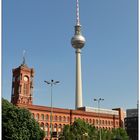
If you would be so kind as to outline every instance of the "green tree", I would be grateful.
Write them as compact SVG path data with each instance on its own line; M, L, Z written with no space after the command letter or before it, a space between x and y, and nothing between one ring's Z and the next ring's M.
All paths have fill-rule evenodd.
M90 125L82 120L78 119L73 123L73 124L69 126L70 125L66 125L63 130L62 134L60 135L60 139L63 140L94 140L96 138L97 132L94 126Z
M66 125L63 130L62 134L60 136L60 140L99 140L100 138L99 136L100 132L99 130L94 127L94 126L87 123L82 120L78 119L71 125ZM129 139L126 132L123 128L119 128L110 130L102 129L101 130L101 136L102 140L129 140Z
M112 140L129 140L129 138L125 129L121 128L116 128L118 129L114 129L112 130L113 136Z
M32 116L32 115L28 110L23 108L19 108L8 102L7 100L3 99L2 100L2 139L5 140L43 140L43 139L45 135L44 131L40 128L38 123L36 121Z

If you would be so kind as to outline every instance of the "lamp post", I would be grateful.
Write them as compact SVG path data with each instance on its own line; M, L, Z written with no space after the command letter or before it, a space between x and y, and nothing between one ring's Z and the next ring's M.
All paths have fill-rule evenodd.
M99 124L99 140L101 140L101 135L100 122L100 111L99 113L100 109L100 101L104 101L104 99L100 98L98 99L94 99L94 101L97 101L98 105L98 112Z
M61 82L52 80L50 81L43 81L46 83L49 85L50 85L51 89L51 107L50 120L51 129L50 132L50 139L52 140L52 115L53 111L52 102L52 93L53 85L57 85L56 84Z

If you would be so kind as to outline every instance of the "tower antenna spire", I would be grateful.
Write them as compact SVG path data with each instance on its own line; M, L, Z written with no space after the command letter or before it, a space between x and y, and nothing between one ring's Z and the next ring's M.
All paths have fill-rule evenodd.
M25 65L25 52L27 51L23 50L23 60L22 65Z
M80 25L80 20L79 7L79 0L76 0L76 25Z

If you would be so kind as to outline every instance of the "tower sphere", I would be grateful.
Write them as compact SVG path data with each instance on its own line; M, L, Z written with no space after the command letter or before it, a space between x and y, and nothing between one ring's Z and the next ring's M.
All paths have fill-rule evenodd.
M77 49L79 48L80 49L84 47L85 42L85 38L81 35L80 34L78 35L74 35L71 40L71 43L74 48Z

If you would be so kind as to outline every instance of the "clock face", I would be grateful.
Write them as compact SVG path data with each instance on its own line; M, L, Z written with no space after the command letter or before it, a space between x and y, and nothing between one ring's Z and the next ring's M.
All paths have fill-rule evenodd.
M24 76L24 81L27 82L28 81L28 77L26 76Z

